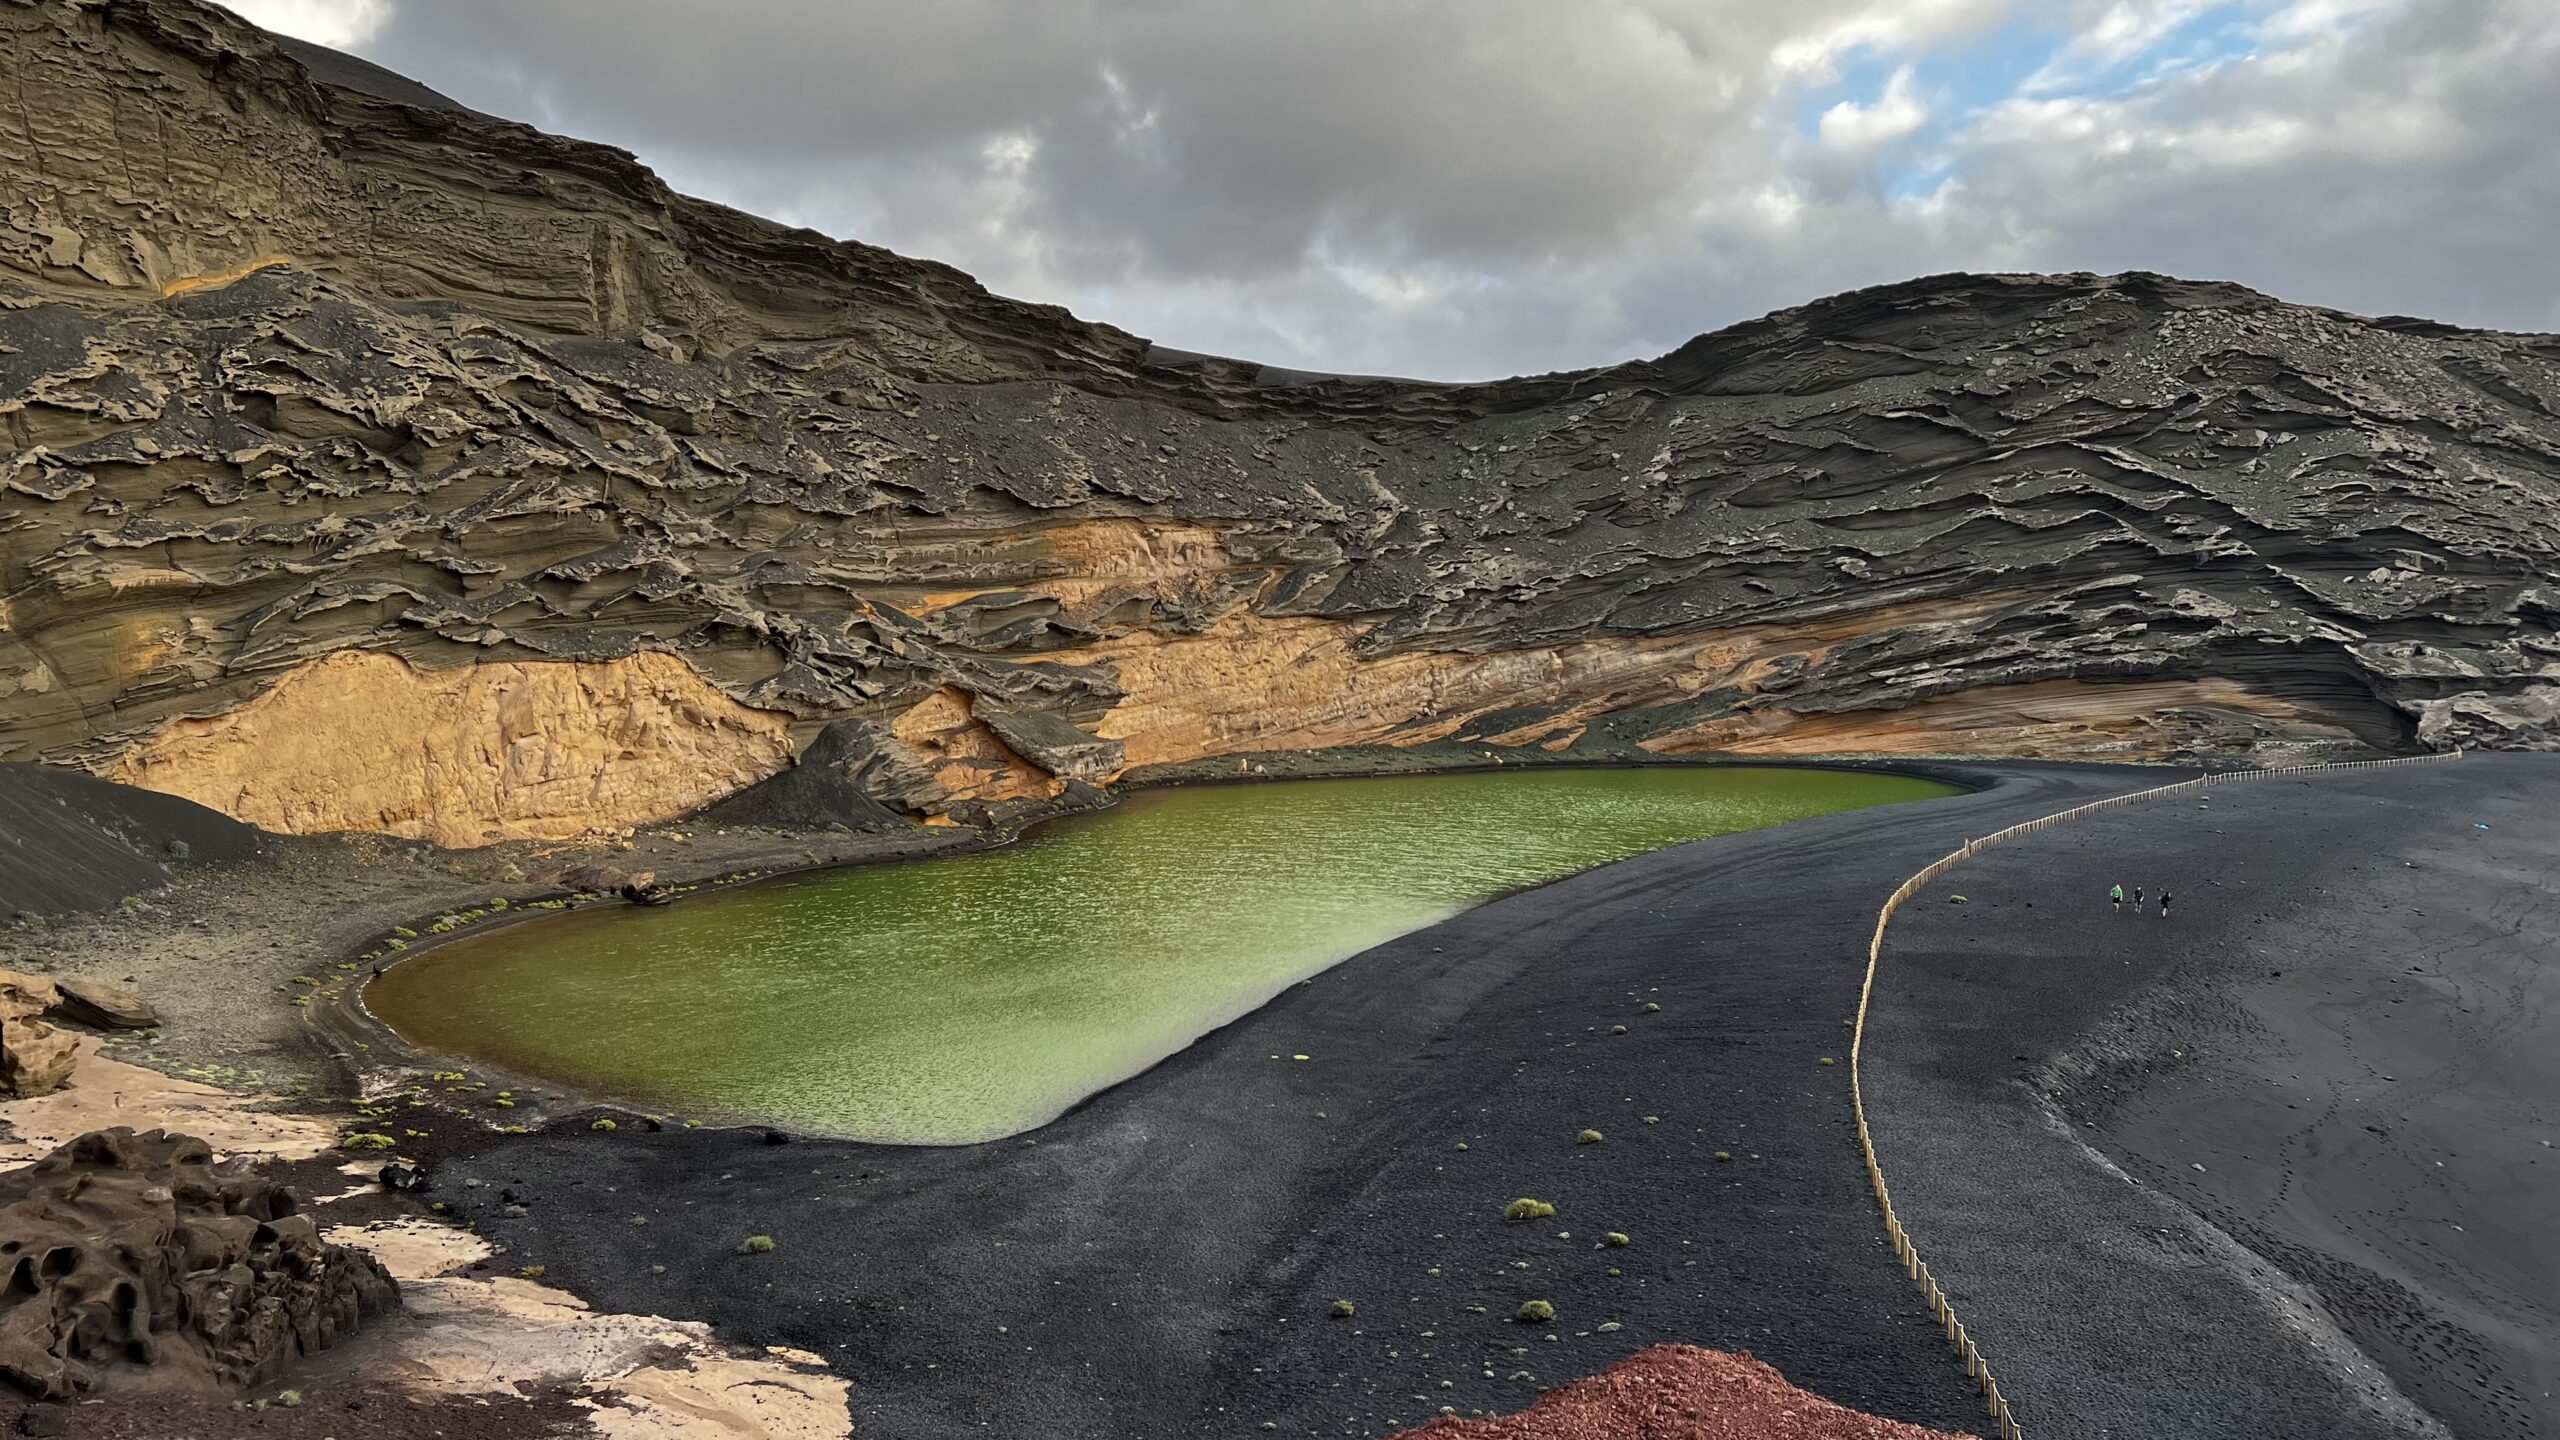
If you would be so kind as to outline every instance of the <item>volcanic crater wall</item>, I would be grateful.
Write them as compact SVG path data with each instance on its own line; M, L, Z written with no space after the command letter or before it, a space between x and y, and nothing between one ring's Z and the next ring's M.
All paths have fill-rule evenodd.
M2200 758L2464 744L2551 746L2560 715L2553 581L2560 529L2560 340L2351 316L2163 276L1943 276L1844 295L1706 336L1655 362L1473 386L1279 376L990 295L960 273L678 197L624 153L503 122L183 0L0 0L0 63L15 89L0 147L0 753L137 780L281 829L375 828L457 843L613 829L677 814L779 771L830 725L829 762L876 801L917 816L1046 797L1144 765L1288 748L1445 740L1572 754L1926 752Z

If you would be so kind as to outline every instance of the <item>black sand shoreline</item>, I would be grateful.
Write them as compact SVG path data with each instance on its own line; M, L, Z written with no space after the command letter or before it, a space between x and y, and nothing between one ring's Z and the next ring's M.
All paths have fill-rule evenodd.
M1110 1435L1379 1434L1441 1412L1509 1409L1660 1339L1751 1351L1841 1403L1950 1429L1979 1426L1979 1404L1886 1252L1850 1130L1844 1055L1874 898L1967 835L2157 780L2119 766L1963 766L1990 788L1673 847L1495 902L1347 961L1021 1140L932 1151L820 1141L771 1145L756 1131L552 1131L503 1140L447 1166L477 1227L602 1305L707 1317L735 1339L817 1350L855 1382L857 1422L880 1433ZM1506 1225L1500 1208L1524 1193L1559 1205L1552 1221ZM1508 1318L1529 1297L1557 1304L1557 1324L1525 1328ZM772 1235L774 1255L735 1254L747 1234Z
M2459 763L2269 779L2109 812L1983 852L1914 900L1890 930L1870 1040L1869 1107L1899 1209L2035 1434L2506 1439L2560 1432L2560 1248L2547 1223L2560 1199L2560 1070L2546 1020L2560 989L2547 958L2560 926L2550 873L2560 849L2560 757L2472 754ZM2174 889L2174 916L2110 912L2110 883Z

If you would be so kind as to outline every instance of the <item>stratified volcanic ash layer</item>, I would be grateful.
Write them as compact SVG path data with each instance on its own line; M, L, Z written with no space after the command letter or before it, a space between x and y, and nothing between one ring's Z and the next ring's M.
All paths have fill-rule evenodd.
M239 1166L217 1167L206 1144L190 1137L117 1128L79 1136L33 1164L0 1176L0 1264L8 1268L0 1296L0 1377L29 1393L56 1398L116 1387L245 1389L278 1379L297 1359L329 1347L399 1302L396 1284L370 1255L321 1241L297 1194Z
M1039 801L1129 767L1310 747L1440 740L1586 751L1935 752L2166 757L2454 743L2548 746L2560 708L2548 577L2560 568L2560 341L2344 315L2162 276L1943 276L1848 294L1703 337L1654 362L1480 385L1268 378L1258 366L1155 352L1136 336L990 295L959 273L677 197L627 155L478 115L359 65L302 63L225 14L180 0L4 0L0 48L24 124L0 128L0 481L12 518L0 540L0 756L74 763L186 795L277 830L380 829L458 844L566 836L669 817L771 776L832 723L831 766L900 813Z
M2227 1436L2261 1440L2347 1440L2451 1434L2461 1440L2528 1440L2560 1432L2560 1234L2550 1224L2560 1187L2560 971L2552 962L2560 833L2560 759L2472 754L2456 763L2250 781L2170 803L2126 807L1985 851L1943 879L1894 920L1870 1030L1869 1103L1897 1206L2034 1434ZM2112 913L2104 897L2110 884L2146 887L2142 912Z

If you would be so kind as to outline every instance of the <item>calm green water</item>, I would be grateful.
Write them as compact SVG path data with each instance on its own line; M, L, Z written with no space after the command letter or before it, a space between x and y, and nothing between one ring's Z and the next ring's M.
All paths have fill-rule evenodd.
M1949 793L1947 786L1896 776L1813 770L1654 768L1291 782L1136 793L1110 812L1053 823L1001 851L818 873L689 899L663 909L609 906L524 923L394 966L366 989L367 1007L413 1043L679 1115L768 1120L805 1131L885 1141L959 1144L1036 1128L1088 1094L1134 1074L1297 981L1393 936L1433 923L1486 898L1668 844L1852 808Z

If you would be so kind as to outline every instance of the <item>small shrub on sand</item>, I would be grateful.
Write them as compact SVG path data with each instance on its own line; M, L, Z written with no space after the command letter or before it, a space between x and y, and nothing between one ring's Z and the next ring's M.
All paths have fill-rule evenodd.
M385 1150L391 1148L395 1142L391 1136L376 1132L355 1132L344 1136L340 1142L341 1148L352 1150Z
M739 1248L739 1253L749 1255L759 1255L772 1253L776 1248L776 1242L768 1235L755 1235L747 1238Z
M1577 1144L1589 1145L1602 1142L1605 1138L1602 1132L1596 1129L1584 1129L1577 1137Z
M1518 1324L1538 1324L1550 1322L1555 1318L1556 1310L1552 1303L1540 1298L1523 1303L1514 1317Z
M1522 1222L1549 1217L1556 1213L1555 1207L1550 1203L1530 1197L1522 1197L1511 1202L1504 1211L1504 1219L1513 1222Z
M610 1118L603 1118L592 1122L591 1129L597 1131L618 1131L618 1123Z
M1819 1063L1824 1066L1833 1066L1837 1063L1835 1058L1830 1056L1824 1056L1819 1058Z
M1623 1035L1629 1033L1627 1026L1622 1024L1613 1026L1610 1032L1613 1035Z
M1625 1232L1606 1232L1605 1238L1606 1244L1612 1247L1627 1247L1631 1242L1630 1238Z
M1336 1299L1331 1308L1331 1313L1334 1318L1352 1318L1356 1313L1356 1307L1350 1299Z
M520 1267L519 1272L520 1277L529 1280L539 1280L547 1273L547 1266L540 1264L533 1264Z
M1661 1006L1656 1002L1647 1001L1641 1008L1641 1013L1650 1014L1660 1012Z
M1715 1152L1714 1159L1719 1162L1730 1162L1733 1158L1730 1152L1724 1151Z

